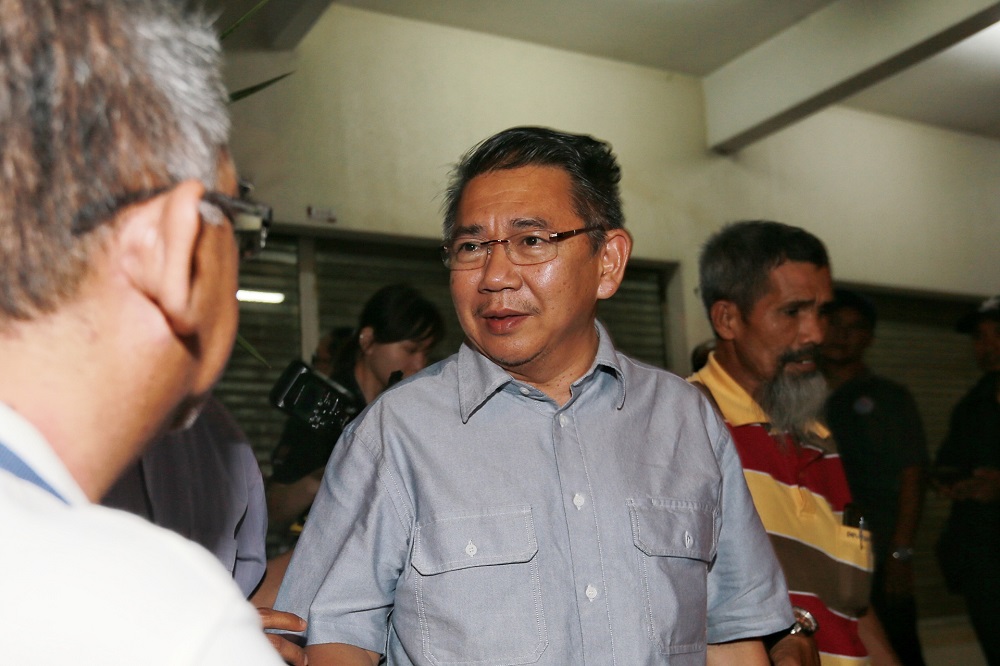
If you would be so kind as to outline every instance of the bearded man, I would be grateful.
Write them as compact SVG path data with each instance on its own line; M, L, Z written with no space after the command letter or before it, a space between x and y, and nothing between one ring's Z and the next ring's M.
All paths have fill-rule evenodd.
M771 221L747 221L728 225L708 240L700 258L700 292L716 337L716 347L706 366L690 378L717 406L733 436L754 501L785 574L797 621L789 630L766 641L774 663L866 664L869 652L877 663L897 663L873 614L867 611L871 569L871 541L862 516L854 508L841 463L827 429L817 421L826 397L826 384L816 365L818 347L824 338L824 308L833 296L828 255L822 241L802 229Z

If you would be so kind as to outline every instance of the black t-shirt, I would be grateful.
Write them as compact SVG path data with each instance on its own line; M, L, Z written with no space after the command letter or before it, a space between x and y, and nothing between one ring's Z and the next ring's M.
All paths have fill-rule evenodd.
M905 387L885 378L867 373L843 384L830 395L826 404L826 419L835 440L854 501L859 504L871 528L879 551L886 551L896 524L901 473L905 468L926 465L928 458L925 436L914 399Z

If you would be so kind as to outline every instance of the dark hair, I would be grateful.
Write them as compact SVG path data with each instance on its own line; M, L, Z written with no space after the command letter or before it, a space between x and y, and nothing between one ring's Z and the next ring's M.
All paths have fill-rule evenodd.
M865 324L868 331L874 332L877 322L877 312L873 302L868 297L847 289L835 288L833 300L825 306L825 312L832 313L844 309L853 309L860 315Z
M210 21L202 13L183 10L177 0L1 0L0 11L0 171L0 319L28 319L53 309L74 295L89 267L89 259L123 200L193 177L214 188L217 167L230 130L226 94L219 70L220 46Z
M700 294L707 311L720 299L734 302L743 316L748 316L756 303L769 289L770 271L788 261L805 262L821 267L829 267L829 259L822 241L803 229L773 221L755 220L730 223L708 239L702 250L699 262Z
M353 367L360 349L359 336L361 330L366 327L373 328L373 341L380 344L387 344L404 341L422 342L430 340L432 347L444 337L444 321L437 307L414 288L405 284L393 284L381 288L370 297L364 307L351 337L340 349L335 360L335 368Z
M485 140L466 153L453 171L445 200L444 238L449 239L454 229L461 198L468 183L478 175L498 170L514 169L527 166L550 166L564 169L571 178L576 213L589 226L595 226L601 229L590 234L592 245L596 251L604 240L604 231L624 227L624 220L619 191L621 171L609 144L586 135L571 134L540 127L518 127L503 131Z
M703 368L708 362L709 356L716 346L716 338L711 338L698 344L692 349L690 359L692 373L696 372Z

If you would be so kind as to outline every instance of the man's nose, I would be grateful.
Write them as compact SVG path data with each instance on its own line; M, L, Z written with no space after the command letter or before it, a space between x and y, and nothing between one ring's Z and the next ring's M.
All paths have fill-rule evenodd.
M516 266L510 259L506 251L507 245L502 242L495 242L487 246L488 253L482 271L480 282L480 288L485 291L491 291L509 288L514 288L519 284L520 279Z
M804 314L802 318L800 330L800 342L806 344L821 344L826 336L826 324L825 319L817 312L811 311Z

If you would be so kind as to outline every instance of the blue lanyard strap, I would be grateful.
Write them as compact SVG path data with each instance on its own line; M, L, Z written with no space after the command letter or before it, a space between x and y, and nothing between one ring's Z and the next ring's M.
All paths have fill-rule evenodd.
M1 442L0 444L0 469L5 470L22 479L48 492L64 503L69 503L49 484L32 469L18 456Z

